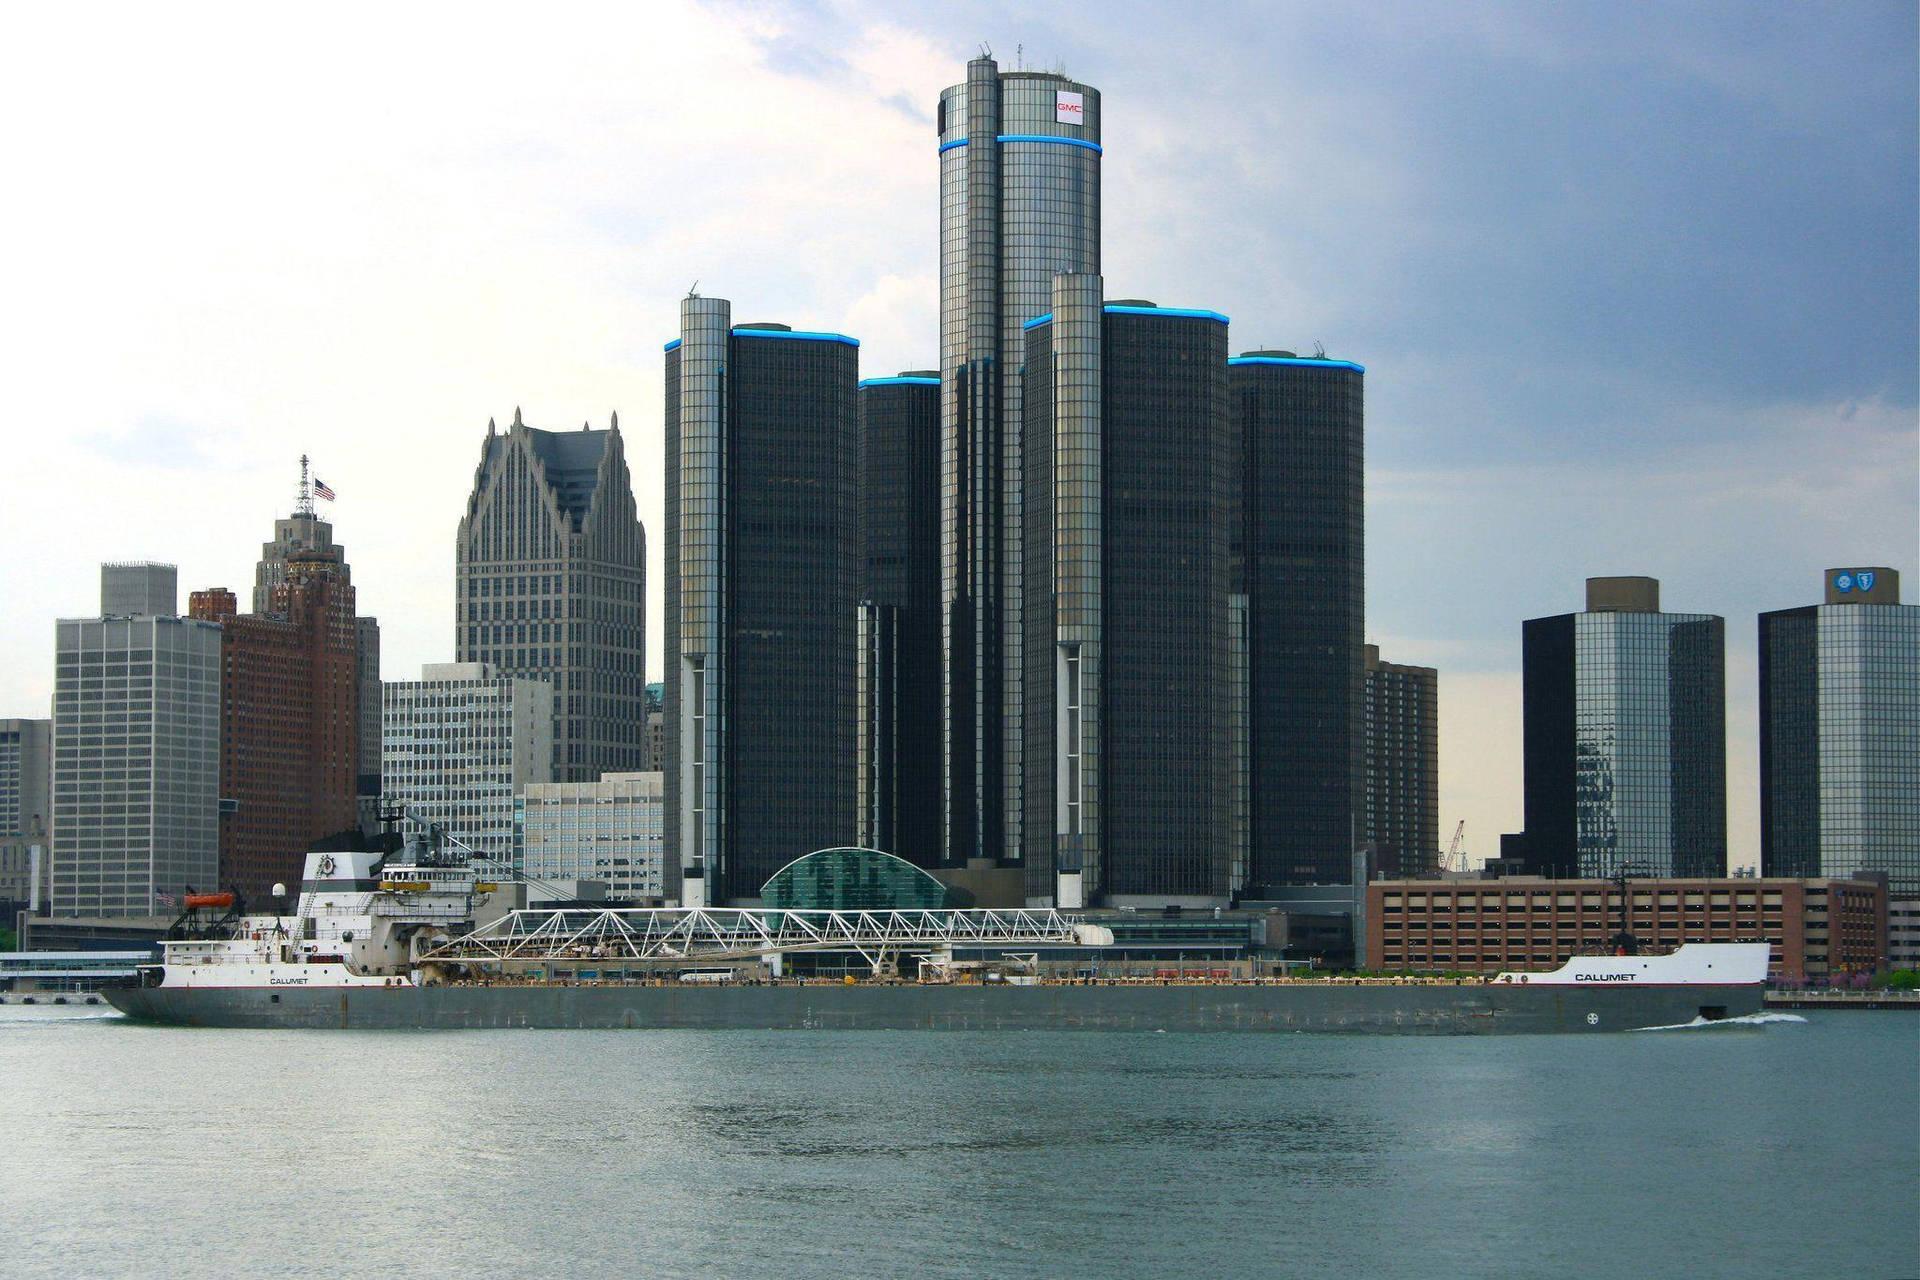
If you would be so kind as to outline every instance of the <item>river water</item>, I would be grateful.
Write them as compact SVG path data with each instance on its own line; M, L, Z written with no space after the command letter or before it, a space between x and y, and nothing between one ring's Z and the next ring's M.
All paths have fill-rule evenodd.
M1455 1038L1060 1033L338 1032L186 1030L138 1026L89 1008L0 1008L0 1276L628 1276L1330 1276L1912 1276L1920 1273L1920 1018L1893 1011L1763 1015L1767 1023L1600 1036Z

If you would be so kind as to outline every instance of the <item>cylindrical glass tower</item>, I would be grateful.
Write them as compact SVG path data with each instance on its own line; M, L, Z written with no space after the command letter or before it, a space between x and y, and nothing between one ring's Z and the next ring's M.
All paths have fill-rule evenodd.
M977 857L1016 860L1022 857L1021 432L1023 324L1048 310L1055 274L1100 272L1100 97L1097 89L1052 73L1001 72L991 56L969 62L967 80L942 92L937 110L941 169L942 589L945 698L944 749L944 855L950 863Z

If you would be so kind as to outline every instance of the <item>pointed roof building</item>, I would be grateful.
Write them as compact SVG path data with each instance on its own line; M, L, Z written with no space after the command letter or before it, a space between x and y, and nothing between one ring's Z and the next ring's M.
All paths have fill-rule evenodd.
M466 512L458 527L456 554L457 661L491 663L501 675L550 680L554 691L554 779L591 782L604 773L645 769L645 533L639 521L616 414L607 430L549 431L527 426L518 407L505 433L490 419Z

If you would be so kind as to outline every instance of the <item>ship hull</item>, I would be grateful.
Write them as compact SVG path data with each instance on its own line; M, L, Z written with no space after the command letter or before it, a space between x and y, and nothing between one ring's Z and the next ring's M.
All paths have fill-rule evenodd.
M291 989L188 987L121 988L102 992L114 1006L136 1020L205 1027L459 1030L505 1028L579 1029L1084 1031L1432 1034L1600 1033L1689 1023L1697 1019L1759 1014L1764 996L1758 984L1662 986L1354 985L846 985L765 986L467 986Z

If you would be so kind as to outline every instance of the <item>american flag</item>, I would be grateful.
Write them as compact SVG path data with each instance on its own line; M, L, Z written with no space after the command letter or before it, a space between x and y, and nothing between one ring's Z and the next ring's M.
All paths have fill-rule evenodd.
M327 485L316 476L314 480L314 491L317 497L330 501L336 500L336 492Z
M170 907L178 905L178 900L173 894L156 892L154 895L156 902L163 906Z

